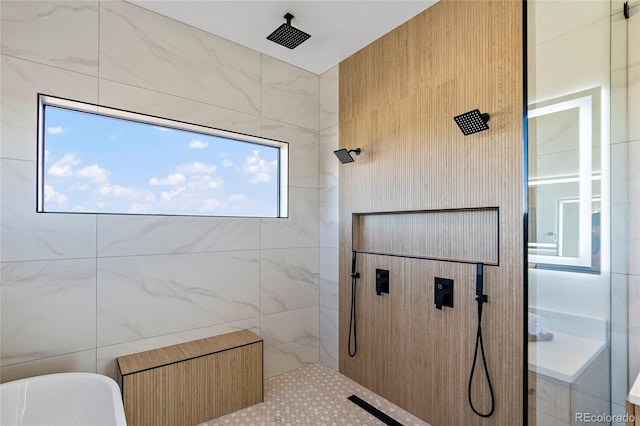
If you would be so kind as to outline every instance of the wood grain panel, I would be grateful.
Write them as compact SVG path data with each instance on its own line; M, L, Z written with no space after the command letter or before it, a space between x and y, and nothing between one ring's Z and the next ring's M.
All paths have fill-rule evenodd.
M120 366L124 365L126 373L119 376L123 394L123 401L128 425L181 426L192 426L263 401L263 342L252 333L245 331L232 333L126 356L118 359Z
M496 207L487 209L439 210L415 212L357 213L352 216L353 238L353 250L360 252L410 257L415 257L472 263L499 264L498 242L499 232L498 225L499 211Z
M356 162L340 167L340 350L340 371L434 425L511 425L522 424L524 320L523 259L523 114L522 3L503 1L441 1L406 23L340 63L340 147L363 149ZM485 267L485 292L490 296L483 319L484 341L497 400L495 414L487 420L474 415L467 402L467 383L473 357L477 316L474 294L474 266L434 261L371 255L358 255L358 270L363 275L357 284L358 354L350 359L347 352L351 284L350 279L351 251L354 247L352 213L449 209L499 206L500 267ZM488 131L464 137L452 117L476 108L491 115ZM436 276L455 279L455 309L434 309L433 281ZM375 296L375 268L390 269L390 295ZM481 375L474 380L473 397L482 412L488 408L488 391ZM448 231L460 232L454 223Z
M263 340L253 333L247 330L237 331L169 346L124 356L118 357L118 363L121 374L124 375L173 363L183 361L200 356L219 352L245 345L259 342Z
M627 417L626 422L626 426L640 426L640 408L627 400L626 403L626 411Z

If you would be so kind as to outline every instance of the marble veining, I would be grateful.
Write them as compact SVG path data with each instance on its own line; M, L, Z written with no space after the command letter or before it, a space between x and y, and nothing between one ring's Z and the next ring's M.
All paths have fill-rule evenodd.
M327 307L336 310L338 309L338 282L339 276L338 272L339 264L338 248L320 248L320 306Z
M318 189L299 188L291 187L289 191L290 202L289 207L290 208L289 217L285 219L261 219L261 249L278 248L317 247L319 242L319 229L318 224L319 218Z
M123 2L102 2L100 8L100 56L101 78L117 81L158 91L177 95L219 106L253 114L260 113L260 56L257 52L159 15L150 13L142 8Z
M104 258L98 258L98 345L103 346L166 334L253 317L259 315L259 255L257 251L237 252L177 254L169 256L139 256ZM140 306L146 306L145 315L140 315Z
M0 172L2 195L0 202L0 213L2 217L0 239L2 246L0 260L4 262L11 261L95 257L95 215L39 214L35 212L35 162L15 160L0 160Z
M319 172L319 188L337 187L338 185L339 170L340 164L334 153L335 150L339 149L339 141L338 126L336 125L325 129L320 132L320 138L319 161L320 165Z
M320 126L320 130L322 130L338 124L339 88L339 65L337 65L324 73L320 77L319 102Z
M94 103L97 101L98 79L90 76L3 55L1 59L2 77L0 81L2 94L0 98L1 106L1 127L0 154L1 158L35 161L36 151L37 94L42 93L61 96Z
M319 297L318 283L319 279L318 261L319 257L318 248L299 248L297 249L263 250L261 258L261 310L263 315L318 305Z
M187 253L221 251L244 250L259 249L259 235L260 219L254 218L233 218L160 216L114 216L98 216L98 256L115 256L149 254Z
M96 264L95 259L78 259L73 260L38 261L30 262L4 262L0 264L1 285L0 290L1 307L0 311L1 325L1 365L8 365L92 348L95 343L95 303L96 293L95 274Z
M1 6L1 48L2 54L21 58L40 63L96 76L98 75L98 33L97 29L98 17L98 1L2 1Z
M110 106L160 117L182 121L224 130L259 136L261 131L260 127L261 121L259 116L212 105L201 101L191 100L179 95L162 93L157 91L138 87L127 84L101 79L99 85L99 96L101 105Z
M320 361L334 370L338 370L338 363L339 357L338 350L339 346L338 341L338 311L334 309L328 308L321 306L320 309L319 325L320 329L320 340L319 344L320 354Z
M261 336L264 340L264 377L270 377L319 360L319 309L315 306L261 317Z
M291 125L267 119L262 119L262 136L268 138L284 141L289 143L289 187L318 188L318 183L319 167L318 163L319 147L319 136L317 131L312 129Z
M338 240L338 213L339 191L338 187L333 187L331 188L324 188L320 189L319 199L320 217L320 247L326 247L337 248L339 243Z
M268 56L262 54L262 115L266 118L315 130L319 130L319 76Z

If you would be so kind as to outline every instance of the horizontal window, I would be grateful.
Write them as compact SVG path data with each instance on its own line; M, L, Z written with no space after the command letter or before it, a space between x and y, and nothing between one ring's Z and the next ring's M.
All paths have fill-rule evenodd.
M39 107L37 211L44 213L95 213L165 215L287 217L287 177L288 143L101 106L40 95Z

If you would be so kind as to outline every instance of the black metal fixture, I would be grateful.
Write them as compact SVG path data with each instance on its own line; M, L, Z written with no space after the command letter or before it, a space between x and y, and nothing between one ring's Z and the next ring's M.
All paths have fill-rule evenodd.
M454 117L455 122L459 127L465 136L489 129L487 123L490 117L488 113L481 113L478 108L474 110L470 111Z
M627 18L627 21L630 17L629 10L629 6L628 2L625 2L623 6L623 13L626 20Z
M340 161L342 164L354 162L355 161L351 154L350 153L352 152L356 154L356 156L360 155L361 151L360 147L355 149L348 150L346 149L342 149L334 151L334 153Z
M311 37L309 34L296 28L291 25L291 20L295 17L290 13L286 13L284 16L287 22L279 27L270 34L267 39L290 49L294 49L309 38Z

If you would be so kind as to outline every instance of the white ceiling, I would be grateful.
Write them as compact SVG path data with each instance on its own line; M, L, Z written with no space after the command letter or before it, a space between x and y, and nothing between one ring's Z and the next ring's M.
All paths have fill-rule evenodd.
M434 4L438 0L395 0L309 1L305 0L293 1L263 1L171 0L127 0L139 6L190 25L317 74L321 74L341 61ZM293 50L288 49L266 39L268 35L286 20L282 17L288 12L295 16L291 25L310 34L310 38Z

